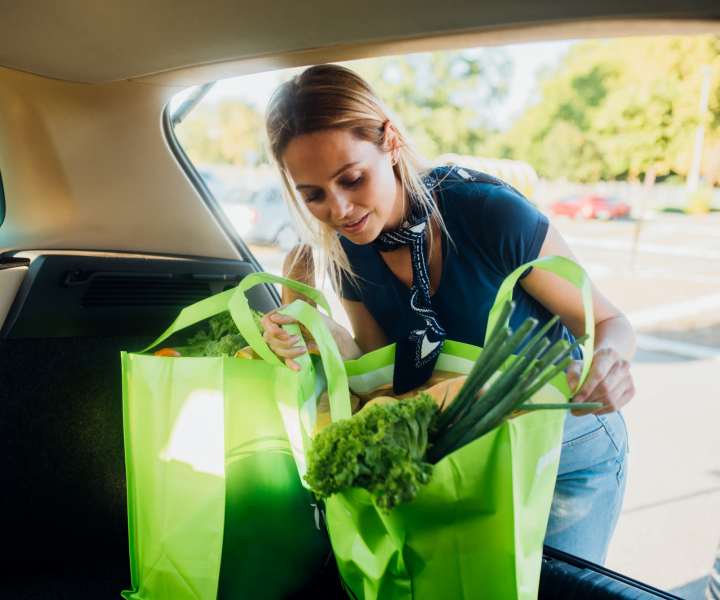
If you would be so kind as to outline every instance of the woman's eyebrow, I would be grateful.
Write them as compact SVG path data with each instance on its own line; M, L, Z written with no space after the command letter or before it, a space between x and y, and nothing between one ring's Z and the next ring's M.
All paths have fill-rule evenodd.
M345 164L341 167L332 175L331 175L330 179L334 179L336 177L345 170L359 163L357 161L353 161ZM298 191L305 188L314 188L319 186L307 184L299 184L295 186Z
M336 177L341 173L348 168L357 164L359 163L357 161L354 161L347 163L344 165L334 173L331 177L331 179L335 178Z

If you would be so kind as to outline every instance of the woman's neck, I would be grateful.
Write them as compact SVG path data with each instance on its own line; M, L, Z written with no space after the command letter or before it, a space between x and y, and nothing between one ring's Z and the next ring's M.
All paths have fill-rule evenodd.
M409 213L409 203L404 186L401 181L397 178L396 193L393 209L390 216L383 229L383 231L391 231L399 229L405 221Z

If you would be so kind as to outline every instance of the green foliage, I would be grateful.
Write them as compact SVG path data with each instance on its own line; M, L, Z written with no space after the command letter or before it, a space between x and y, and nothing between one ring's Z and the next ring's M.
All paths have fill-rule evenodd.
M228 334L215 341L212 340L207 342L203 355L206 356L232 356L247 345L243 337L238 334Z
M605 179L638 179L651 169L660 177L670 173L687 174L692 160L692 148L699 119L699 104L703 65L709 65L713 73L709 109L710 117L706 123L704 173L709 181L720 178L720 36L685 36L681 37L630 38L582 42L574 47L555 71L547 75L542 85L540 102L528 108L511 129L492 138L485 147L485 153L529 161L541 176L589 182Z
M263 114L253 106L238 99L227 99L215 104L201 104L175 129L179 140L193 162L209 164L231 164L239 166L253 166L267 161Z
M210 356L214 357L221 356L234 356L237 351L247 346L247 342L240 334L228 311L207 319L204 327L187 340L187 345L194 350L184 352L183 355Z
M428 441L429 431L438 411L435 401L427 394L421 394L414 399L369 406L350 418L331 424L316 436L308 454L308 469L305 479L313 490L321 497L325 498L348 487L362 487L370 492L379 508L389 511L398 504L415 499L420 487L430 481L432 466L424 459Z
M600 180L641 178L651 169L660 179L667 174L688 175L699 116L698 110L704 65L711 68L711 87L701 172L708 182L720 181L720 36L705 35L595 40L576 43L557 68L544 75L536 104L528 106L508 131L499 131L492 119L493 110L507 97L507 80L513 65L501 49L438 52L359 61L347 64L367 79L379 95L402 122L420 153L431 159L445 153L525 160L544 177L589 182ZM251 166L267 162L262 111L235 98L199 105L177 129L179 139L193 161Z
M398 116L421 154L433 159L442 153L474 154L485 140L492 125L492 108L507 95L507 79L512 66L504 53L496 48L470 51L425 53L402 57L385 58L354 62L348 65L366 79L392 112Z

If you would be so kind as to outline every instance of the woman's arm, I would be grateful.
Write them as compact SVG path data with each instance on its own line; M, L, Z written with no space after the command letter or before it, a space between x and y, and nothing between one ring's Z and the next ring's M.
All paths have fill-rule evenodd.
M358 355L372 351L388 344L387 337L377 322L362 302L342 299L342 304L345 309L351 324L355 337Z
M387 344L386 337L375 320L366 308L363 303L342 299L343 305L349 317L353 330L357 332L357 340L342 326L326 315L322 315L329 330L335 340L341 355L345 360L357 358L364 353ZM264 330L263 337L277 355L285 359L286 365L295 370L299 370L299 366L293 359L306 352L304 348L296 346L300 339L295 336L289 336L281 327L285 324L297 322L293 318L271 311L264 316L261 321ZM315 283L315 273L312 253L309 246L298 245L289 252L283 264L283 276L293 279L314 287ZM311 302L308 298L284 286L282 290L283 306L298 298Z
M572 401L603 402L605 407L594 412L602 414L616 410L628 403L635 393L632 377L629 370L629 362L635 354L635 337L632 327L626 317L593 284L592 291L596 333L594 355L590 373L583 387ZM539 269L533 269L529 275L520 281L523 288L553 314L557 314L576 338L584 334L584 311L580 291L571 284L553 273ZM551 224L540 252L540 256L560 255L578 261L558 231ZM577 360L568 371L568 380L572 388L577 384L582 363Z
M315 288L315 269L313 256L311 246L303 244L298 244L290 250L283 261L282 272L282 276L310 286ZM281 300L283 305L287 305L297 299L301 299L309 303L314 306L316 304L312 300L301 294L285 286L282 286Z
M275 354L284 359L286 365L296 371L301 369L294 359L306 352L305 346L297 345L300 341L300 336L291 336L282 329L282 325L298 322L293 318L279 314L275 309L264 315L261 321L263 332L263 337ZM298 244L289 251L283 262L282 275L287 278L315 287L315 268L311 246ZM327 326L336 342L343 358L353 358L358 352L357 347L350 333L327 316L321 313ZM314 306L315 302L302 294L286 286L282 286L282 306L286 306L297 299L303 300ZM307 345L312 350L317 348L315 342L311 341ZM303 330L306 337L309 332Z

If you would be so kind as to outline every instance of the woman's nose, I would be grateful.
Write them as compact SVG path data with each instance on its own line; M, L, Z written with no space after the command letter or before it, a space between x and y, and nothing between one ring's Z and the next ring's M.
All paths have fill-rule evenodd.
M335 194L330 201L330 207L331 215L334 221L341 222L350 214L352 207L348 199L342 194Z

